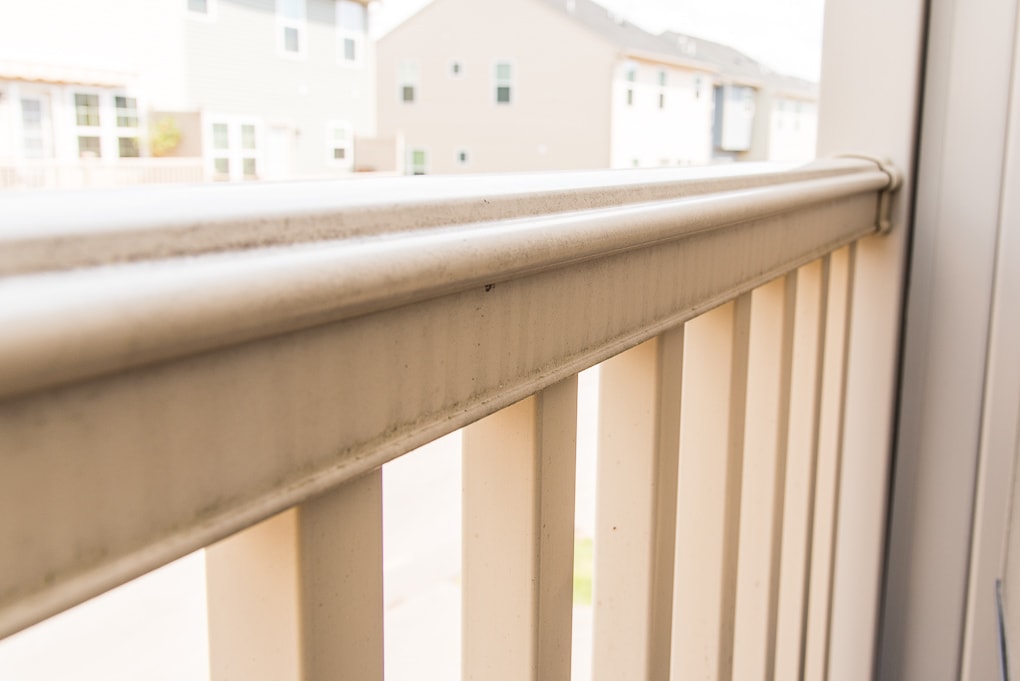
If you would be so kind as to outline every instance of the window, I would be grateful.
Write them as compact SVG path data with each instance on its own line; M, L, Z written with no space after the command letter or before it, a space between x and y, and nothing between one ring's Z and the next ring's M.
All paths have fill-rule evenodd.
M659 85L662 87L665 87L667 83L667 72L664 70L660 70L658 76Z
M76 131L78 144L78 153L80 158L97 158L102 156L100 104L99 94L79 93L74 93L73 97L75 114Z
M701 95L702 83L702 78L699 76L694 78L694 93L696 99L700 99Z
M348 0L338 0L336 4L336 16L338 44L338 57L341 64L352 66L357 66L363 63L365 32L366 23L364 6L359 3Z
M79 158L97 158L101 156L100 136L78 136L78 142Z
M626 92L626 102L627 106L632 106L634 99L634 93L632 88L628 88Z
M352 141L353 137L351 123L344 121L330 121L327 125L326 135L327 143L327 161L329 165L349 168L353 167Z
M418 97L419 68L417 64L408 62L402 65L398 71L398 100L406 104L414 103Z
M31 159L38 158L43 158L49 155L44 117L44 103L42 99L36 98L22 98L21 103L22 127L22 140L24 156Z
M218 180L224 180L229 179L230 173L230 162L229 153L230 149L228 124L224 123L215 123L212 125L213 151L213 166Z
M243 124L240 126L241 138L241 151L243 175L244 179L257 179L256 154L258 149L256 133L256 127L252 124Z
M115 96L114 100L118 142L118 154L120 158L140 156L140 149L138 129L139 125L137 98L122 96Z
M508 62L498 62L495 67L495 100L497 104L511 104L512 77L512 65Z
M427 173L427 152L423 149L413 149L410 154L410 164L409 172L413 175L423 175Z
M462 149L456 152L456 162L460 165L468 165L469 155L467 149Z
M302 57L307 53L306 36L306 7L305 0L276 0L276 7L278 30L278 48L282 54L297 57Z
M660 110L664 109L665 97L664 93L660 92L658 96L658 106Z
M196 18L211 20L215 17L216 0L187 0L187 7L189 15Z
M211 143L208 149L214 180L222 181L233 180L258 180L261 167L261 155L260 126L251 120L221 119L213 122L210 127L211 135Z
M452 61L450 64L450 69L449 73L452 78L460 78L463 74L463 66L461 62L457 61Z
M98 127L100 123L99 112L99 96L95 94L74 94L76 117L76 122L78 126Z

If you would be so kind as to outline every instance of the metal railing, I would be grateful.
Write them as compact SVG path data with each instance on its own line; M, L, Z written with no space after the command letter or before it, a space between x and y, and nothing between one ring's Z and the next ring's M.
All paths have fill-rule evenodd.
M886 165L863 159L832 159L801 167L749 166L684 170L397 179L256 186L140 188L111 195L89 192L55 205L40 194L0 199L9 226L0 236L0 635L6 635L198 548L235 536L208 553L210 611L236 610L230 625L210 629L215 663L264 675L276 667L252 660L260 636L294 643L283 659L307 678L383 677L381 464L464 425L464 678L566 678L570 674L576 373L601 361L594 630L595 678L751 678L826 677L835 551L848 528L840 523L844 404L856 242L878 232L898 177ZM290 618L245 607L249 595L271 590L289 605Z

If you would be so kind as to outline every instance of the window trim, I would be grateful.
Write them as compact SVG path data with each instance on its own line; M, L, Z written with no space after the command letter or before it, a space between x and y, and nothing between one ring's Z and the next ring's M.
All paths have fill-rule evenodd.
M335 17L337 48L337 63L341 66L354 69L364 67L366 61L367 9L352 0L335 0ZM341 21L342 6L344 2L349 2L362 8L362 28L360 32L345 28ZM355 57L352 61L346 58L345 43L347 39L353 40L355 45Z
M203 156L209 179L214 181L237 182L255 181L264 178L264 155L265 145L263 120L255 117L224 114L211 114L204 117L202 124L203 134ZM215 148L213 128L219 123L227 126L227 150L222 150ZM247 149L243 148L243 139L242 126L254 126L255 149ZM216 160L225 157L228 161L228 171L225 177L218 176L215 167ZM247 179L244 174L244 160L255 160L255 176Z
M493 61L492 72L492 102L495 107L514 107L516 100L516 79L517 65L515 59L507 58L501 58ZM510 78L503 82L498 75L499 66L505 64L510 67ZM501 103L498 99L500 87L509 87L509 101Z
M326 164L331 167L338 168L345 168L353 171L354 165L353 143L354 141L353 126L350 120L333 119L326 122L325 130L326 138ZM341 129L347 132L345 144L340 145L335 143L334 131ZM342 161L335 158L335 150L341 147L345 149L345 157Z
M282 57L295 60L307 60L308 48L307 0L297 0L301 5L301 18L295 19L285 16L282 11L284 0L275 0L275 8L276 18L275 25L277 54ZM286 50L286 31L289 27L294 29L298 36L298 51Z
M411 106L416 105L420 100L421 82L421 73L420 64L414 60L408 60L398 64L397 69L397 78L396 97L398 103L407 106ZM413 98L409 101L404 99L404 88L408 86L413 87ZM411 78L405 79L405 75L411 75Z
M431 162L430 164L431 150L429 146L408 146L406 152L407 156L406 161L405 174L411 176L431 174ZM414 173L414 162L413 160L415 151L421 151L425 155L422 173Z

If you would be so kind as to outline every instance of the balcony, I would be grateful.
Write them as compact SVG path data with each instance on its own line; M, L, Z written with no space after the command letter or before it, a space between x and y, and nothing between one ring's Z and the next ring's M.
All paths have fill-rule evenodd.
M456 428L465 428L463 678L565 678L568 674L577 372L601 363L593 671L596 678L989 678L998 671L991 589L1003 545L1020 546L1008 517L1015 453L1018 326L1008 302L1015 300L1016 206L1009 191L1020 157L1014 64L1015 3L934 3L928 16L918 2L829 4L819 150L889 155L906 177L898 195L894 165L836 155L805 167L765 167L239 186L178 187L3 197L0 208L9 226L0 236L0 635L8 635L203 546L207 552L213 665L248 678L383 678L381 465ZM1002 86L992 101L958 94L990 80ZM906 269L912 206L917 206L911 269ZM254 607L253 594L272 594L277 610ZM923 50L928 58L923 102L918 97ZM906 280L911 282L907 319L900 318ZM997 143L973 145L975 128Z
M868 303L855 292L857 242L885 229L898 173L876 161L843 157L800 167L742 166L680 171L639 171L217 187L145 188L73 195L69 205L42 193L8 197L1 208L19 228L5 235L0 341L3 555L18 557L1 572L4 635L215 541L207 556L213 661L248 678L270 662L249 653L260 636L295 643L290 654L306 677L380 678L383 658L381 464L464 426L464 678L562 678L569 673L578 371L601 365L593 670L602 678L659 676L667 669L724 678L770 667L822 674L842 613L832 609L840 546L881 543L882 526L847 523L872 501L844 491L847 470L885 460L846 452L847 359L855 308ZM249 605L264 593L277 593L295 619ZM130 206L145 206L151 219L140 221Z

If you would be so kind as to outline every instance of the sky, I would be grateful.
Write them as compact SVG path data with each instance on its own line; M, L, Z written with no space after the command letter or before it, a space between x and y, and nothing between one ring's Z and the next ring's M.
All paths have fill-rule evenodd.
M594 0L651 33L671 30L727 44L744 52L777 72L817 81L820 71L822 21L824 0ZM372 16L373 33L380 35L432 0L383 0L373 5Z

